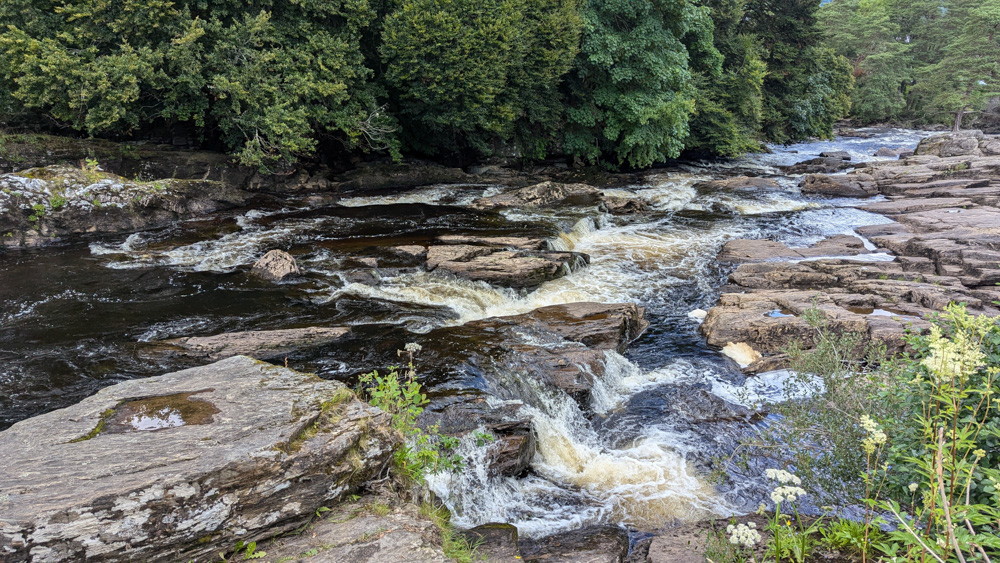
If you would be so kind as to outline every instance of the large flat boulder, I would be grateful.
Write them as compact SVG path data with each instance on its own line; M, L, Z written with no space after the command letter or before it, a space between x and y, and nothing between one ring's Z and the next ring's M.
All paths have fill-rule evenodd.
M157 342L157 349L173 352L184 356L213 361L237 355L244 355L264 360L275 358L306 348L326 345L339 340L351 329L343 327L307 327L307 328L236 332L204 337L185 337Z
M736 239L726 242L716 259L721 263L744 263L789 260L801 260L809 258L844 256L854 256L871 253L865 247L863 241L857 237L846 235L838 235L821 240L810 247L793 248L779 242L760 239Z
M933 155L942 157L965 156L981 156L980 143L984 138L983 132L978 130L966 130L966 131L939 133L922 139L915 150L915 155Z
M595 187L585 184L566 184L551 182L545 182L505 192L497 195L480 198L473 202L473 207L484 208L503 208L508 207L531 208L541 208L563 206L589 206L598 205L602 199L602 192Z
M527 562L562 563L623 563L628 554L629 546L628 534L624 529L610 526L592 526L583 529L559 533L538 539L524 539L519 542L522 559Z
M324 505L335 502L384 469L398 440L386 414L359 401L344 385L239 356L210 365L107 387L74 406L22 421L0 434L0 557L5 561L186 561L213 557L232 548L238 541L259 541L299 526Z

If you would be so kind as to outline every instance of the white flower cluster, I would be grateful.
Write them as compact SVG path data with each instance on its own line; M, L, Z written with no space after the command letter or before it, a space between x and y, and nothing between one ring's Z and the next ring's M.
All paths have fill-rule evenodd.
M752 547L761 541L761 536L756 529L756 524L752 522L747 523L749 524L727 525L727 531L730 535L729 541L733 544L738 545L742 545L748 547Z
M405 351L414 354L422 350L422 346L419 344L411 342L412 343L407 343L404 347Z
M765 472L765 476L769 479L776 481L782 485L793 484L797 486L801 484L801 479L788 471L776 469L767 469Z
M776 504L783 502L795 502L798 498L807 494L805 490L799 487L793 486L780 486L770 493L771 500Z
M867 437L862 440L862 447L869 455L874 453L876 449L886 443L887 437L883 430L879 428L877 423L867 415L863 415L860 422L863 428L867 433Z

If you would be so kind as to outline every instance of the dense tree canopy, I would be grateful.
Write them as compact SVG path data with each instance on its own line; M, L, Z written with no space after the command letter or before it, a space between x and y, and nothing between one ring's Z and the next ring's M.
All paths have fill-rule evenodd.
M910 120L919 124L937 122L960 127L967 117L981 111L990 99L1000 94L1000 0L834 0L821 8L820 18L827 45L852 61L858 85L853 95L853 116L865 122Z
M266 166L330 152L347 155L356 151L411 152L452 160L498 154L534 159L563 156L615 166L645 167L694 150L729 156L757 149L762 141L786 141L830 133L830 124L843 114L850 81L847 63L819 45L812 0L200 0L4 0L0 12L0 122L34 123L95 136L130 138L157 129L193 131L203 142L221 144L247 163Z

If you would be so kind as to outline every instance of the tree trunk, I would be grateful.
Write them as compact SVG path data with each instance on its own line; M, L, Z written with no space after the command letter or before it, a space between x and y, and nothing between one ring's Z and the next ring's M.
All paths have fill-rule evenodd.
M966 108L965 106L958 111L956 112L956 116L952 131L953 132L959 132L961 128L963 118Z

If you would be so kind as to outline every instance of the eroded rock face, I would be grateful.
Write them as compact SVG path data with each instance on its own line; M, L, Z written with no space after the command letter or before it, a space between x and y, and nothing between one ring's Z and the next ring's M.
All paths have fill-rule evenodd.
M231 548L239 541L261 540L299 526L321 506L335 502L383 469L399 439L390 429L388 415L359 401L344 385L242 357L234 357L217 363L152 378L128 381L106 388L74 406L22 421L0 434L0 556L5 561L183 561L214 556Z
M265 280L277 282L293 276L300 275L301 272L294 258L286 252L281 250L271 250L258 260L253 266L251 270L251 274Z
M157 348L164 351L170 351L189 357L213 361L237 355L244 355L263 360L276 358L304 348L326 345L336 341L349 332L349 328L337 327L310 327L299 329L288 329L268 331L252 331L228 333L205 337L186 337L168 340L157 343Z
M495 285L520 289L533 289L545 282L561 277L579 269L589 263L589 255L572 252L540 251L519 249L502 246L460 245L433 246L428 249L426 267L428 271L444 272L473 281L482 281Z
M966 131L942 133L929 136L919 143L915 151L915 155L933 155L942 157L965 156L982 156L982 152L979 147L980 143L984 138L983 132L978 130L966 130Z
M866 174L857 174L842 176L830 176L819 174L810 174L804 178L800 185L802 193L807 193L843 197L869 197L877 194L874 178Z
M441 532L428 517L421 515L417 506L366 495L356 502L335 506L316 520L305 533L280 538L259 547L267 552L266 561L301 561L359 563L405 562L416 563L445 563L453 561L445 556L442 547ZM303 557L307 552L314 555Z
M525 208L538 208L562 206L589 206L598 205L601 201L602 195L601 191L594 187L586 184L563 184L552 182L545 182L510 191L493 196L478 199L472 204L476 207L483 208L518 207Z
M160 227L178 220L234 207L245 202L250 197L247 193L217 181L168 179L149 182L138 182L101 171L95 167L83 169L69 166L56 165L0 175L0 232L4 246L40 246L59 238L86 233L104 233L127 232Z
M521 555L525 562L563 563L623 563L628 554L629 546L628 534L624 529L608 526L594 526L577 530L556 534L535 540L520 540Z

